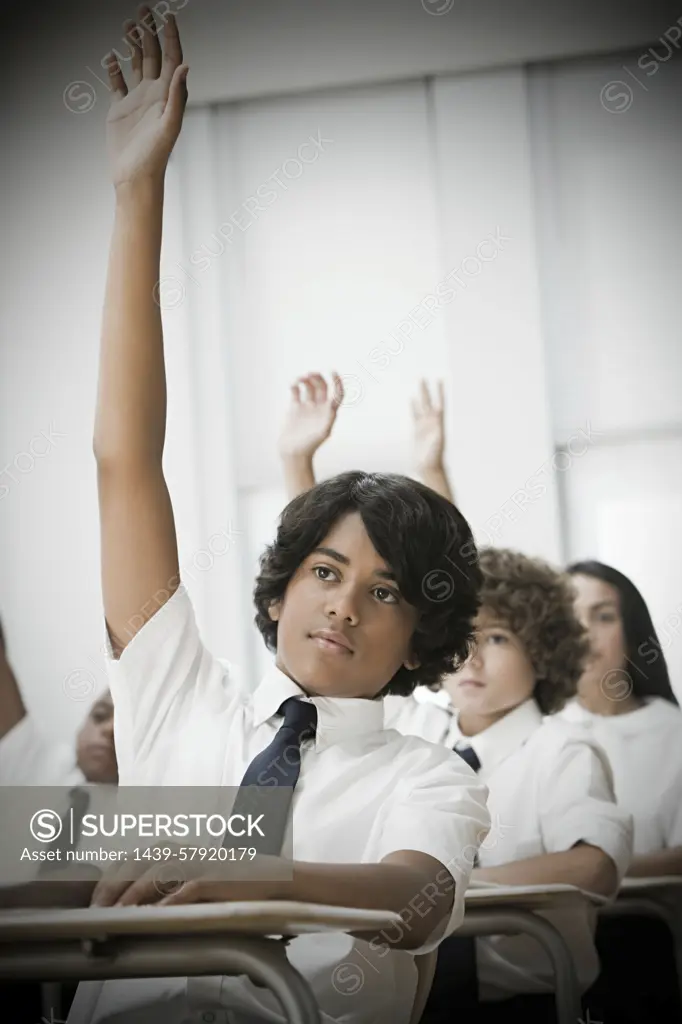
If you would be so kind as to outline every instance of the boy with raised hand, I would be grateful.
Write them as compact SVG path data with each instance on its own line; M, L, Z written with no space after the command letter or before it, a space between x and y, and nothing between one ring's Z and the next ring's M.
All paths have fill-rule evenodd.
M161 316L153 295L159 278L164 172L183 120L186 68L175 21L167 17L163 56L150 12L145 8L128 84L114 60L110 66L114 95L108 122L109 155L117 196L103 323L95 436L101 527L102 577L121 784L233 786L272 783L260 766L284 733L295 755L288 785L293 788L293 858L290 881L190 881L164 902L284 899L402 912L407 925L385 942L343 935L300 937L290 942L286 954L311 985L324 1019L343 1019L352 1024L408 1022L417 981L413 953L432 949L461 922L469 868L462 851L479 845L489 828L485 788L454 753L383 730L382 693L409 693L420 682L434 682L466 657L480 578L475 560L463 561L459 553L472 539L467 523L449 503L403 477L345 473L300 496L284 510L274 543L264 553L255 589L256 623L277 659L253 694L243 692L201 642L189 596L180 581L173 512L163 472L166 396ZM89 1010L73 1020L181 1022L191 1005L211 1013L228 1011L241 1021L284 1019L271 994L242 977L212 980L175 979L105 983ZM97 905L124 904L158 900L155 869L132 884L116 876L102 879L92 898ZM458 586L445 602L430 601L421 586L427 573L442 566L446 557L458 564ZM354 957L363 958L364 986L352 997L335 985L335 969Z

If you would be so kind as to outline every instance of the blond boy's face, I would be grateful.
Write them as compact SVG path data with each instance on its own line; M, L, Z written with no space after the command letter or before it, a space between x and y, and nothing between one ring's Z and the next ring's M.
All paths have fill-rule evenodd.
M444 684L453 705L465 714L487 717L498 717L522 703L532 695L536 682L535 671L525 648L519 638L511 632L506 624L495 618L484 606L475 620L476 647L471 656L458 672L447 678Z

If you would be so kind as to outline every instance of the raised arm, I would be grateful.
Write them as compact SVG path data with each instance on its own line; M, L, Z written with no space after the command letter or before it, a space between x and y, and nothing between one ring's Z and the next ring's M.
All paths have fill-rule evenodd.
M172 14L166 17L163 56L152 12L140 7L138 23L127 21L124 26L134 51L128 84L115 58L109 61L112 101L107 120L107 145L115 195L115 212L102 325L98 390L93 447L97 465L100 515L103 599L107 626L117 657L147 620L166 602L179 585L177 544L172 507L162 468L166 421L166 390L162 327L158 295L165 171L170 154L179 134L186 101L185 71L177 27Z
M313 458L316 451L330 435L344 394L342 380L336 372L332 376L334 386L331 392L324 378L318 372L297 379L291 387L291 402L280 434L278 449L282 463L288 501L314 486L316 482L313 467ZM301 388L305 393L305 398L301 399Z
M444 447L445 443L444 422L444 398L442 381L438 382L437 400L433 401L426 382L422 379L418 397L411 401L414 427L416 467L417 474L425 484L454 504L454 498L444 464Z

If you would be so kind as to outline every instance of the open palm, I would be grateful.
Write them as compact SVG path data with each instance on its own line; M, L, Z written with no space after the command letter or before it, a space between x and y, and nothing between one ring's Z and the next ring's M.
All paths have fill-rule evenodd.
M341 378L337 374L333 374L334 387L330 390L322 375L315 373L298 379L291 387L292 399L280 435L279 449L281 457L302 456L311 457L317 449L329 436L334 424L339 406L343 398L343 387ZM305 393L305 399L301 399L301 388Z
M154 17L148 9L139 22L127 21L124 26L132 54L131 69L127 85L117 58L111 54L108 63L112 92L112 100L107 119L107 146L115 186L145 178L163 176L169 157L180 131L186 100L185 80L187 68L182 63L182 50L175 18L169 14L165 23L163 56Z
M423 470L437 467L442 463L445 442L444 419L444 399L442 381L438 385L437 397L433 401L426 381L421 381L419 396L412 401L414 432L415 454L417 466Z

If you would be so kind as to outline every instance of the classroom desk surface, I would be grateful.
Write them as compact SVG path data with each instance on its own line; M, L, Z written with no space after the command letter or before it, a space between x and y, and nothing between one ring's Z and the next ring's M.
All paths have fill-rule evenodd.
M521 934L533 937L547 952L554 969L557 1024L575 1024L581 1018L581 992L571 953L559 931L540 913L572 906L583 910L587 904L601 904L602 898L569 885L558 884L539 886L507 886L485 883L476 883L465 893L465 918L457 934L471 936L502 934Z
M625 877L621 885L620 894L627 894L631 892L641 893L640 892L664 888L682 887L682 876L655 876L653 877Z
M118 978L247 975L255 983L268 988L278 1000L286 1019L293 1024L320 1024L319 1011L308 984L288 961L281 937L324 932L380 931L401 921L395 913L282 901L257 901L192 905L70 909L16 909L0 911L0 979L97 980Z
M298 935L325 932L379 931L400 922L399 915L389 911L376 911L288 901L251 901L170 906L92 907L77 909L19 909L0 911L0 943L51 939L100 939L104 936L157 935L223 933L264 936Z
M572 885L560 884L513 886L484 883L475 883L465 893L465 905L466 909L482 906L511 906L533 910L545 910L570 905L579 905L585 901L599 906L608 901L602 896L582 890Z

